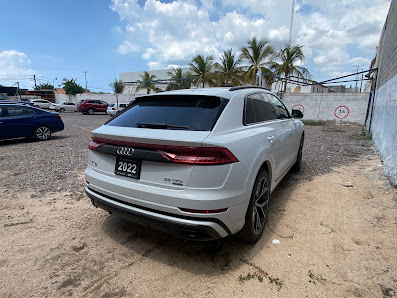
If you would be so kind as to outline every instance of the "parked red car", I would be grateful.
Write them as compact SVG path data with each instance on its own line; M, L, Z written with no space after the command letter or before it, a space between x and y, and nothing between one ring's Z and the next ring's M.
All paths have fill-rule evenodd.
M106 113L108 107L108 103L105 102L100 100L93 100L87 99L89 100L80 100L78 104L77 105L77 109L78 111L84 113L82 114L87 114L92 115L96 112L102 112Z

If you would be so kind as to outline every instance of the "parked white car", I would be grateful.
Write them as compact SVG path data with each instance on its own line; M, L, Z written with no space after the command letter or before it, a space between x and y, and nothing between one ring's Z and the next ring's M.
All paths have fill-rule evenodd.
M126 103L118 103L118 106L115 102L115 104L109 104L108 108L107 109L107 114L113 116L114 116L118 113L117 112L122 110L126 108L128 104Z
M49 109L51 104L52 104L51 102L43 99L31 99L30 102L32 102L40 108L43 109Z
M300 111L293 111L293 118L282 102L272 93L266 89L253 86L241 86L229 88L205 88L171 91L138 97L129 109L92 132L92 141L89 146L89 161L85 172L86 186L85 191L95 207L99 207L117 215L163 230L183 239L208 240L224 237L239 232L242 239L248 242L259 241L265 227L268 215L270 194L290 169L299 170L301 166L304 137L304 125L298 118L304 117Z
M71 102L66 102L67 101L63 102L59 102L54 104L51 104L50 109L54 109L55 111L60 112L70 111L77 112L77 106L76 104Z

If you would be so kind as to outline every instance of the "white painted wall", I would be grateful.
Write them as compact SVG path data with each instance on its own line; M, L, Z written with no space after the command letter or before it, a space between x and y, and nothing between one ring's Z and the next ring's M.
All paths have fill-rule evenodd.
M351 122L364 125L369 96L369 93L354 93L350 94L336 93L319 93L295 94L289 93L291 94L283 94L282 100L290 112L294 109L292 108L301 110L304 114L304 120L334 120L342 122Z
M397 74L396 74L376 91L374 111L371 125L371 129L373 136L374 143L380 154L384 163L384 170L386 175L389 176L393 185L397 185Z
M98 100L102 100L110 104L111 103L116 103L116 96L113 94L78 94L74 96L72 96L64 94L55 94L55 102L68 101L76 103L77 103L81 100L90 99ZM119 103L129 103L129 102L134 100L135 99L133 94L119 94L118 97Z

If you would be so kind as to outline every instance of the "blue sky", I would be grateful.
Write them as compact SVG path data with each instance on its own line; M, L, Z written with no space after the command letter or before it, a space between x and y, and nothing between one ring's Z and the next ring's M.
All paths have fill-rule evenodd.
M56 86L61 84L63 78L76 78L80 85L85 86L83 71L87 71L88 88L92 91L112 92L108 84L122 72L169 68L175 66L186 66L195 54L213 55L217 59L223 50L231 48L236 51L253 36L267 39L278 49L288 42L291 7L291 0L186 0L168 1L146 0L92 0L48 1L14 0L2 2L2 24L7 24L0 32L0 85L10 86L19 81L22 87L30 89L33 85L32 77L35 73L39 83L54 82ZM368 69L370 61L373 57L391 0L296 0L293 42L304 45L305 60L304 64L318 81L353 72L353 65L365 64L361 68Z

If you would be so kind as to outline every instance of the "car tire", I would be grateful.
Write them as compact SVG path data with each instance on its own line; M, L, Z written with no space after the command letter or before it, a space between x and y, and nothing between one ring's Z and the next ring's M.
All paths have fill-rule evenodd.
M89 115L93 115L95 111L93 110L95 109L89 108L87 110L87 114Z
M304 135L302 135L300 142L299 148L298 150L297 159L295 163L291 168L292 172L298 172L302 167L302 161L303 151L304 139Z
M61 112L65 112L65 109L64 108L60 108L59 112L60 111Z
M243 228L239 233L241 239L246 242L251 243L256 243L261 237L265 228L267 221L268 217L270 194L270 185L269 176L265 169L261 169L258 174L255 181L252 192L245 218L245 223Z
M34 131L34 138L41 141L48 140L51 136L51 130L48 126L42 125L40 126L38 126Z

